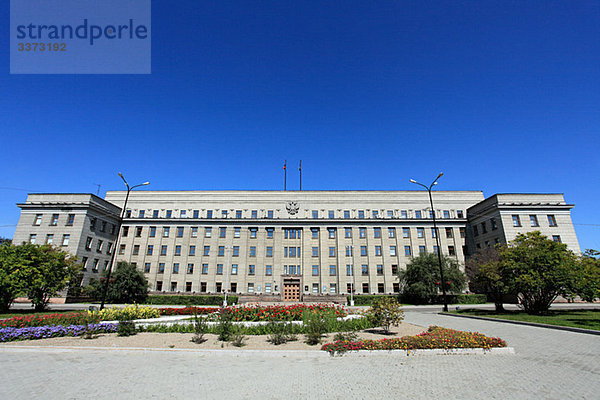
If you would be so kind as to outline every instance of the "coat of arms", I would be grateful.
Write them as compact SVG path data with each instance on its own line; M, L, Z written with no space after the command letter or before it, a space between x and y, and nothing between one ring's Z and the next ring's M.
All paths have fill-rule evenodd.
M298 203L294 201L290 201L286 204L286 208L289 214L293 215L297 214L297 213L299 209Z

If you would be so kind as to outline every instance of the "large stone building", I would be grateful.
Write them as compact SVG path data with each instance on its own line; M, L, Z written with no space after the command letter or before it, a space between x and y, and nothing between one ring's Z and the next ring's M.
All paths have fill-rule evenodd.
M356 293L392 293L400 291L396 271L406 267L411 257L426 252L435 252L437 247L428 195L426 191L135 191L130 194L116 251L117 259L133 263L145 273L153 290L158 292L219 293L228 288L231 292L267 296L291 301L308 297L348 293L353 287ZM535 194L495 195L485 200L481 191L435 191L433 195L442 253L464 263L465 257L482 247L510 241L520 232L537 229L555 240L563 241L577 253L579 248L570 217L571 206L565 203L561 194ZM92 195L33 194L21 205L22 214L14 239L15 243L27 241L58 243L56 239L68 235L67 249L80 258L84 267L84 283L106 268L126 191L107 192L105 200Z

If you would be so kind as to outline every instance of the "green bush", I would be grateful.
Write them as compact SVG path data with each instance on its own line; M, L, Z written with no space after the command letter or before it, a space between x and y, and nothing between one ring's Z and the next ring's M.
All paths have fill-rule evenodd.
M215 305L220 306L223 304L224 296L214 295L199 296L191 295L149 295L144 304L161 305ZM228 303L238 303L238 296L228 296Z
M136 328L134 323L130 320L120 320L117 326L117 335L120 336L131 336L136 334Z
M306 343L313 345L319 344L324 333L333 331L337 326L337 320L334 312L329 310L318 312L306 310L302 315L304 328L305 329Z
M399 295L367 295L363 294L361 295L354 295L354 301L356 306L365 305L371 305L377 300L383 298L393 298L400 302L401 302ZM347 295L348 304L350 304L351 297Z
M218 335L218 340L223 341L229 341L236 332L236 328L232 322L233 318L232 314L228 308L222 308L219 313L216 327Z
M146 299L148 295L148 283L143 272L137 269L136 265L122 261L117 263L116 269L111 275L105 300L109 303L143 303ZM100 300L104 292L108 272L106 269L103 273L100 279L91 279L88 285L84 289L84 293L95 300Z
M160 317L160 310L158 309L147 306L140 306L136 305L130 305L122 308L118 307L105 308L105 309L98 311L88 311L89 316L99 318L100 321L129 320L156 318Z
M366 317L374 324L381 326L383 330L387 333L392 325L398 326L404 318L404 314L399 303L393 298L387 297L389 298L383 298L377 299L371 307L365 313Z
M487 302L487 298L485 294L461 294L455 296L456 298L455 304L484 304Z

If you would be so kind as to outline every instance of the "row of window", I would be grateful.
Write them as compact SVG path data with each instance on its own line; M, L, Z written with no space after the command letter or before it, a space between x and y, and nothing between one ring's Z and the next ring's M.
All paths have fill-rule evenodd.
M473 225L473 230L474 236L478 236L480 233L484 234L488 232L487 227L487 221L483 221L478 225ZM529 217L530 227L540 227L537 215L531 214L530 213ZM513 227L522 227L520 215L511 215ZM546 215L549 227L558 227L556 220L555 215ZM489 221L490 228L493 231L498 229L498 224L495 218L491 218ZM481 232L479 231L481 228Z
M49 226L58 226L60 217L60 214L51 214L49 224ZM42 225L43 219L43 214L36 214L33 222L33 226L38 226ZM74 224L75 218L75 214L68 214L66 217L65 226L71 226Z
M355 218L364 219L369 215L369 210L344 210L341 215L334 210L311 210L311 217L314 219L324 218L335 219L336 215L345 219ZM413 214L413 210L370 210L371 217L375 219L384 217L391 218L400 218L405 219L412 218ZM182 209L177 216L180 218L192 218L196 219L201 218L211 219L219 216L219 210L202 210L202 216L200 210L192 210L188 214L188 210ZM241 210L220 210L220 218L229 218L235 216L236 220L243 218L249 214ZM153 218L177 218L176 214L171 210L152 210L147 214ZM274 210L250 210L249 217L253 219L262 218L274 218ZM433 211L414 210L414 218L418 219L429 218L433 218ZM451 219L452 215L450 210L442 210L440 216L445 219ZM147 218L146 210L139 210L136 218ZM456 218L464 219L464 214L463 210L456 210ZM132 210L127 210L125 217L132 218Z
M283 249L283 257L288 258L298 258L302 257L301 247L297 246L285 246ZM240 255L240 246L231 246L231 256L236 257ZM249 246L248 257L256 257L257 253L257 246ZM161 245L159 256L168 256L168 245ZM265 257L273 257L273 246L265 246ZM397 246L391 245L389 248L389 256L398 256ZM182 256L182 245L175 245L174 250L174 256ZM412 256L412 247L409 245L404 245L404 256ZM196 255L196 245L189 245L187 255L192 256ZM382 256L382 246L376 245L374 249L374 256ZM218 256L225 256L227 246L218 246ZM337 257L337 247L329 247L329 257ZM367 246L360 246L360 256L368 256L368 250ZM146 250L146 255L154 255L154 245L147 245ZM203 247L203 256L210 256L211 246L208 245ZM140 245L133 245L132 255L140 255ZM346 246L345 255L349 257L353 255L352 246ZM319 257L319 247L312 247L312 257ZM452 256L456 255L455 246L448 246L448 254ZM124 255L126 251L126 244L121 244L119 248L119 254ZM427 248L423 245L419 245L419 254L425 253ZM98 240L97 252L101 252L103 240ZM91 251L91 238L88 237L89 245L86 242L86 249ZM112 243L109 243L107 253L110 254ZM433 246L434 253L438 252L438 246Z
M302 229L298 228L282 228L285 239L301 239ZM175 237L184 237L185 227L179 226L175 228ZM213 227L204 227L204 238L211 238L213 235ZM378 227L373 227L373 234L374 238L382 238L382 228ZM227 227L218 227L219 238L227 238ZM336 239L337 228L327 228L329 239ZM402 238L411 238L411 229L405 226L402 230ZM391 227L387 228L388 238L396 238L396 227ZM157 227L149 226L148 231L148 237L156 237L157 233ZM172 227L162 227L162 237L170 237ZM252 239L257 237L258 228L250 227L248 236ZM315 239L319 238L320 228L311 228L311 238ZM450 227L445 227L445 234L448 239L454 237L454 230ZM241 238L241 227L233 227L233 238ZM421 227L416 228L418 238L425 238L425 228ZM135 237L141 237L144 229L142 226L135 226ZM265 228L267 238L270 239L274 238L274 228ZM362 227L358 228L359 234L359 238L366 238L367 228ZM352 238L352 228L346 227L344 231L344 238ZM190 227L190 237L198 237L198 227ZM121 235L125 237L129 236L130 227L124 226ZM465 227L459 227L460 238L464 238L466 234ZM436 238L436 229L430 228L432 238Z
M60 243L61 246L68 246L70 241L70 234L62 234L62 239ZM55 244L55 235L53 234L47 234L45 238L45 244ZM38 243L37 242L37 234L30 234L29 237L29 243L34 244Z
M283 275L302 275L302 270L301 265L291 264L285 264L283 267ZM338 265L329 265L327 271L329 276L338 276ZM252 276L257 275L258 271L256 265L250 263L247 270L247 275ZM311 265L311 276L317 276L321 275L321 265ZM178 274L182 272L180 263L172 263L171 270L171 274ZM360 275L365 276L369 275L369 264L362 264L360 267ZM216 275L224 275L224 264L217 264L214 266ZM203 263L200 270L202 275L207 275L211 272L208 263ZM264 276L273 276L273 265L265 265L264 270ZM377 276L384 276L384 268L383 264L377 264L375 270ZM240 268L238 264L231 264L230 275L238 275ZM348 263L345 267L345 272L346 276L352 276L354 272L354 267ZM158 267L155 273L164 274L166 270L166 263L158 263ZM194 263L188 263L185 272L188 274L193 274L195 269ZM152 273L152 264L148 262L144 264L144 273ZM390 270L391 274L395 276L398 272L398 265L393 264ZM83 261L88 262L85 256Z
M337 283L331 283L328 285L323 285L321 294L322 293L338 294ZM247 293L262 293L260 285L250 282L247 285ZM276 293L278 290L278 285L274 285L270 283L264 283L264 293L268 294L273 293L273 286ZM309 293L318 294L320 288L318 283L312 283L312 291L309 291L309 285L304 285L304 292ZM363 294L367 294L371 293L369 283L363 283L360 285ZM376 283L377 293L381 294L385 293L385 287L384 283ZM223 293L223 282L215 282L215 289L216 293ZM175 292L179 291L178 282L172 281L169 288L171 292ZM207 293L208 286L207 282L200 282L200 293ZM238 293L238 286L236 282L231 282L229 292L234 293ZM355 286L352 284L347 284L346 293L357 292ZM163 281L157 281L155 286L157 291L163 291ZM192 292L192 282L185 282L185 292ZM399 283L393 283L393 293L399 293L400 289Z

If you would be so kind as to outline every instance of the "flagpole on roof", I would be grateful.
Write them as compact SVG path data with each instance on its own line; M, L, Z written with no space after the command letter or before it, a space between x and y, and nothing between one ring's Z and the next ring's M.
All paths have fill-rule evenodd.
M286 167L287 163L287 159L286 161L285 159L283 168L284 170L284 191L286 191L287 181L287 169Z
M302 188L302 175L301 162L302 162L300 159L299 166L299 175L300 183L299 181L300 185L299 189L301 192Z

